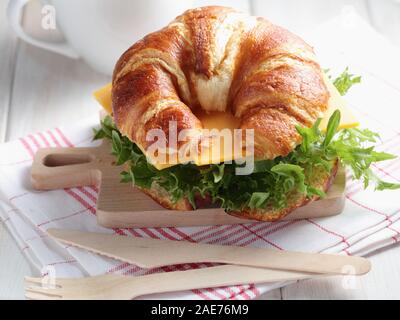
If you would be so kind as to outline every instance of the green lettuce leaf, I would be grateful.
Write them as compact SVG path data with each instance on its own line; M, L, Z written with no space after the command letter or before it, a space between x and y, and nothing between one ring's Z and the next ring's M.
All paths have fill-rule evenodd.
M346 69L336 78L332 81L332 82L342 96L344 96L353 85L361 82L361 76L356 76L352 74L349 73L348 68L347 66ZM329 78L333 78L329 75L329 69L323 70L328 74Z
M319 130L320 118L311 128L301 127L296 127L302 138L302 143L293 150L289 155L271 160L262 160L254 162L254 170L250 175L244 176L235 174L236 169L239 165L235 163L223 163L200 167L190 164L182 164L161 170L158 170L148 162L146 157L140 149L126 137L122 136L109 116L101 122L101 128L94 131L94 139L109 139L112 143L112 152L115 156L117 165L125 165L127 169L121 173L121 182L131 183L141 188L150 188L154 182L166 190L174 202L186 197L195 209L195 197L210 197L214 203L228 211L233 210L240 210L245 208L260 209L268 207L281 208L286 206L289 195L296 191L309 197L315 196L324 197L325 193L311 185L310 180L316 168L321 168L329 174L332 167L333 160L339 159L341 164L351 170L353 179L362 180L365 188L371 184L375 185L375 190L396 189L400 188L400 184L382 181L371 170L371 165L376 162L393 159L396 157L387 153L375 151L373 144L379 139L379 135L367 129L354 128L338 130L340 119L340 111L335 111L329 120L325 134ZM349 74L347 69L333 82L341 94L345 94L353 84L360 82L360 78Z

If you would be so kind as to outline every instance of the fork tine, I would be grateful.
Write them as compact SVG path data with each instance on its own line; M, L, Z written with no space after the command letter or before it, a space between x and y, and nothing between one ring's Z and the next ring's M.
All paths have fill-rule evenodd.
M54 278L54 282L53 284L57 286L69 285L73 285L76 279L62 278ZM42 284L43 282L43 278L39 277L33 277L25 276L25 278L24 279L27 284Z
M44 278L34 277L25 276L24 278L25 282L29 283L40 284L42 283L42 279Z
M63 298L59 296L51 296L35 292L36 291L31 291L28 289L26 289L25 292L25 296L27 299L36 300L60 300Z
M64 290L55 288L55 289L46 288L35 286L29 286L25 288L26 293L27 292L38 293L50 296L57 296L62 297Z

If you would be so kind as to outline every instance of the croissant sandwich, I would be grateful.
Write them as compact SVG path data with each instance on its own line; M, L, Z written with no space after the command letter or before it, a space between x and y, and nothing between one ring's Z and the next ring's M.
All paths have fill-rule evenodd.
M323 71L317 61L313 49L299 37L263 18L250 16L225 7L212 6L189 10L179 16L166 27L143 38L128 49L116 63L111 84L94 94L109 112L94 138L109 138L112 142L112 149L117 165L124 165L122 181L132 183L164 207L173 210L193 210L209 206L223 207L230 215L264 221L275 221L285 216L298 207L323 197L333 181L340 165L350 168L355 179L363 179L366 187L371 180L378 190L398 188L399 185L379 180L370 169L371 163L394 158L390 154L374 151L371 145L378 138L374 132L359 129L349 110L345 109L341 98L354 83L360 82L360 78L350 74L347 69L334 80ZM211 158L204 157L205 151L200 146L206 145L213 155L222 149L212 149L215 134L206 129L218 128L238 133L239 148ZM182 161L178 154L187 156L188 150L197 152L197 156ZM185 139L172 139L175 132L179 137L182 132L189 132ZM247 166L251 168L248 172L237 174ZM155 151L154 144L156 140L161 143ZM249 133L250 139L243 132Z

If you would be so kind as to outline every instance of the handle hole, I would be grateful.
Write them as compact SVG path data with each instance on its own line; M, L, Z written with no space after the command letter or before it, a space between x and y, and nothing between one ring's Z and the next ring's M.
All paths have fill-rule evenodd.
M84 164L92 162L94 160L94 156L89 154L52 154L48 155L44 158L43 163L46 167L58 167L72 165Z

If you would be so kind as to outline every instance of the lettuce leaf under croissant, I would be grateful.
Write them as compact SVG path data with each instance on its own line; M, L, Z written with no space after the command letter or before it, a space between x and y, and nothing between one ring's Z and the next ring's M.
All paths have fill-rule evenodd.
M319 131L320 118L311 128L300 127L296 128L302 137L302 143L286 156L276 158L272 160L263 160L255 162L253 173L245 176L235 174L235 170L238 165L234 162L230 164L223 163L200 167L193 164L182 164L161 170L158 170L148 162L146 157L136 145L120 133L113 122L111 117L107 117L102 121L100 130L95 130L95 139L105 138L112 141L112 152L116 157L118 165L127 164L129 170L121 172L122 182L130 182L142 189L150 189L156 184L167 192L172 202L176 202L184 198L188 199L192 207L196 209L196 197L209 197L212 202L229 211L254 210L267 208L280 209L285 208L292 199L294 193L308 198L319 197L324 197L325 193L315 182L316 173L330 175L337 160L344 166L351 170L353 179L362 180L365 188L372 182L376 190L393 189L400 188L400 184L396 184L383 181L376 176L370 168L372 163L396 158L395 156L387 153L375 151L373 145L380 136L367 129L352 128L338 131L340 120L340 111L335 111L329 121L326 132ZM360 78L349 74L347 69L338 78L333 81L343 95L353 84L360 82Z

